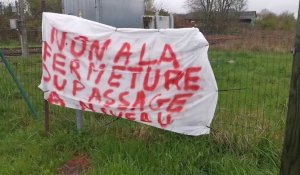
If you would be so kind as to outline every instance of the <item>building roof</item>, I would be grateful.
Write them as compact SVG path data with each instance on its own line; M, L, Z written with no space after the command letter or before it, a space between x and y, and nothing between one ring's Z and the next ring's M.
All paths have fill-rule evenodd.
M242 20L247 19L251 19L251 20L256 18L257 16L256 11L244 11L240 12L230 12L236 15L239 15L239 19ZM199 20L201 18L199 14L200 13L195 12L191 12L193 13L189 13L184 15L177 15L180 16L184 19L195 20Z
M240 15L239 19L243 19L241 20L246 19L255 19L257 16L256 11L243 11L239 13L241 14Z

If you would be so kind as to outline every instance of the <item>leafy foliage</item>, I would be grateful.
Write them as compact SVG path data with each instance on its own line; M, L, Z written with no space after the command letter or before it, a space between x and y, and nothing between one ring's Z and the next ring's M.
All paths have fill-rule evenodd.
M293 13L288 12L284 12L279 15L277 15L274 13L266 9L259 14L259 19L257 20L257 24L259 28L266 30L279 30L293 32L295 31L296 21L296 20Z
M37 28L41 26L42 7L41 0L24 0L26 5L25 9L27 24L25 25L29 28ZM15 7L17 3L9 1L8 3L1 3L1 0L0 2L0 7L2 4L2 15L0 15L0 19L1 23L0 24L0 28L4 28L8 29L9 27L9 19L13 18L17 19L18 17L17 13L13 12L12 11L13 7ZM55 0L47 1L45 0L45 7L43 11L60 13L61 11L61 0Z
M32 28L37 28L41 26L41 21L42 11L42 5L41 0L27 0L28 7L29 11L27 17L28 18L27 27ZM61 0L53 0L49 1L45 1L44 11L49 12L61 13Z

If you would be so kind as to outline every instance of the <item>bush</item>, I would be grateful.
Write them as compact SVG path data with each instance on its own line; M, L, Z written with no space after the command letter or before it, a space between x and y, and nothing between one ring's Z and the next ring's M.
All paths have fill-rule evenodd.
M296 21L295 17L294 17L293 13L285 12L281 13L280 15L276 15L276 14L272 12L267 10L263 10L259 15L259 17L257 21L257 26L262 29L265 30L279 30L293 32L295 31Z

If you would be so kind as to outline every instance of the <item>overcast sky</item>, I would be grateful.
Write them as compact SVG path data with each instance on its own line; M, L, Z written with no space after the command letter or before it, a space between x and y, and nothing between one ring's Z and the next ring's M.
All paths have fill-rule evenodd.
M299 4L299 0L248 0L247 10L253 10L259 12L263 9L268 9L278 14L283 13L281 12L288 11L294 13L296 17L298 10ZM185 3L186 0L154 0L157 2L162 4L165 8L174 13L183 13L187 11L186 7L184 7ZM13 0L0 0L1 1L6 2L11 1L15 1Z
M293 13L296 15L298 11L299 4L299 0L248 0L247 10L253 10L259 12L263 9L265 9L265 8L278 14L284 12L284 11L288 11ZM187 10L184 8L184 4L185 0L157 0L155 1L163 3L163 6L171 11L175 13L185 12Z

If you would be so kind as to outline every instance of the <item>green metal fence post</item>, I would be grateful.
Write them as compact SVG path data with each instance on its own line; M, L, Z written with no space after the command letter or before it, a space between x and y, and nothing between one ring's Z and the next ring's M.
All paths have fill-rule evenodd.
M7 60L4 56L3 52L0 48L0 57L3 62L4 63L6 68L13 79L16 85L25 101L30 111L33 116L33 117L37 118L37 113L35 109L32 104L32 103L29 98L28 95L23 87L17 78L12 68Z

